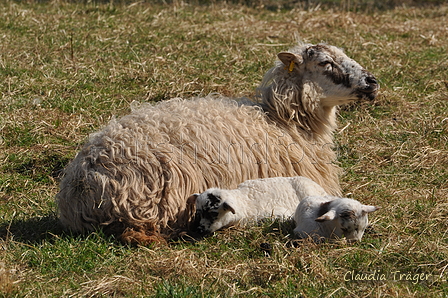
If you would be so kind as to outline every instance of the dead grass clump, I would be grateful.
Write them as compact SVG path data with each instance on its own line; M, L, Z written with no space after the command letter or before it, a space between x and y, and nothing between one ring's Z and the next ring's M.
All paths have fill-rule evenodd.
M126 290L131 289L135 284L139 284L139 282L125 276L117 275L109 277L104 277L98 280L90 280L81 284L81 289L67 297L124 297L133 293Z
M6 265L2 262L0 262L0 294L3 295L7 296L13 293L16 288L11 272L15 271L7 268L6 269Z
M188 249L180 249L165 247L166 248L158 247L150 248L142 247L139 249L143 252L134 256L132 263L136 264L135 272L144 272L144 276L153 276L156 280L160 278L171 279L181 276L187 276L190 278L199 280L204 276L204 272L202 270L211 266L210 261L205 255L202 255Z

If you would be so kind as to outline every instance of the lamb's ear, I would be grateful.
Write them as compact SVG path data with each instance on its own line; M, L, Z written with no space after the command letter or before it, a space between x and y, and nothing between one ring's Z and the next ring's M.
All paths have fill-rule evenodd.
M222 210L223 210L227 212L228 211L232 212L234 214L236 213L233 207L231 206L226 202L224 202L224 204L223 202L221 206Z
M292 72L294 68L294 65L299 65L303 63L303 59L301 55L293 54L295 53L285 52L281 52L276 56L282 61L284 65L288 67L290 73L291 72Z
M187 206L195 205L197 198L200 194L195 193L195 194L190 195L187 200Z
M334 209L330 210L321 216L315 219L315 221L320 222L326 221L330 221L336 218L336 213Z
M373 212L381 208L377 206L363 205L362 205L361 209L363 213L368 213Z

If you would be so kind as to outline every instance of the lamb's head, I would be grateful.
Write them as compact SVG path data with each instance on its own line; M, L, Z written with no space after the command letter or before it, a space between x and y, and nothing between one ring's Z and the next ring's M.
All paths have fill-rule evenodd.
M368 224L368 213L372 212L378 209L378 207L361 204L359 201L346 198L335 198L337 199L322 203L318 212L318 216L315 220L318 222L324 223L332 227L334 236L341 237L345 236L348 241L360 241Z
M356 62L348 57L342 50L334 46L323 44L312 45L310 44L304 44L288 52L282 52L277 55L283 64L284 71L291 81L297 81L296 83L303 86L304 92L313 92L319 94L321 106L331 107L353 101L362 99L371 100L376 97L379 85L375 77Z
M211 188L200 194L193 194L188 199L190 205L193 201L196 205L196 212L193 224L190 228L191 232L197 233L202 236L213 232L232 223L233 219L232 214L236 213L230 202L231 200L225 190L215 188Z

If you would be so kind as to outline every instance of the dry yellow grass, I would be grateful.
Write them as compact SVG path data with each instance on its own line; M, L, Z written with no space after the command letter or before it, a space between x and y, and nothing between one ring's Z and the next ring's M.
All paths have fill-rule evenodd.
M69 3L62 1L43 3L5 1L0 8L0 174L0 296L9 297L234 297L444 297L448 295L448 173L448 27L448 5L422 8L398 6L388 10L357 13L334 9L272 11L267 9L221 3L204 6L176 2L172 5ZM373 228L359 244L332 243L319 245L305 242L294 246L290 239L291 225L268 221L251 229L236 228L223 231L198 243L178 242L166 247L123 247L100 233L83 236L64 234L57 224L54 202L60 171L76 153L88 134L101 127L113 116L126 114L132 101L155 101L177 96L187 97L215 92L230 96L251 96L265 71L271 67L276 53L294 45L297 36L308 42L326 42L343 47L349 55L375 74L382 86L381 93L374 105L349 106L341 109L340 130L336 136L339 159L345 172L341 179L345 193L363 202L384 207L371 216ZM427 280L411 280L422 273L431 275ZM262 248L266 242L272 247L268 256ZM372 280L353 280L373 273Z

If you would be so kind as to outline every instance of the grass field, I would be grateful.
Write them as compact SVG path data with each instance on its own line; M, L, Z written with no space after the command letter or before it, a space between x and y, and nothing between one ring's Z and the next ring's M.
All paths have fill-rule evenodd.
M380 10L373 5L357 12L350 11L350 1L344 1L343 10L329 7L291 5L277 9L270 6L213 3L206 5L189 5L177 1L172 4L79 4L66 2L0 1L0 297L448 297L448 4L429 7L398 6ZM250 229L235 228L218 232L213 236L197 243L178 242L158 247L126 247L99 232L81 236L64 233L58 224L54 200L62 168L73 158L88 135L106 124L111 117L128 114L132 102L158 101L177 96L188 97L217 92L229 96L252 96L264 73L273 65L277 53L294 45L297 37L311 43L324 42L339 46L380 80L381 92L375 103L341 108L336 138L339 160L344 171L341 181L345 193L365 203L383 207L370 216L372 228L358 244L337 243L291 245L291 226L276 221L266 222ZM269 254L261 249L261 243L269 243L272 248Z

